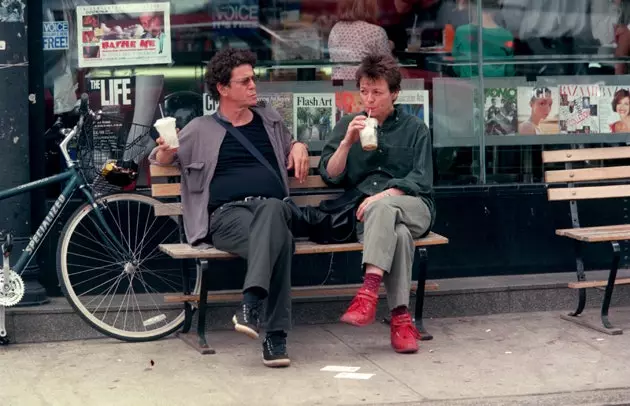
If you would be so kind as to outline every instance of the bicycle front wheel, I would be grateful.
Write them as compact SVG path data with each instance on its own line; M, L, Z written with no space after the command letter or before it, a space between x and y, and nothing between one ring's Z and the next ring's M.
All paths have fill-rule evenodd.
M184 311L181 305L165 303L164 294L185 292L187 285L190 293L199 294L200 279L196 267L185 273L183 267L188 265L187 261L173 259L160 251L158 245L179 242L178 224L175 217L155 216L154 207L161 203L150 197L137 194L117 194L98 198L96 207L86 204L80 207L65 225L58 245L58 274L64 294L72 306L87 323L103 334L125 341L152 341L168 335L179 329L184 321ZM98 209L119 243L115 243L104 230L97 216Z

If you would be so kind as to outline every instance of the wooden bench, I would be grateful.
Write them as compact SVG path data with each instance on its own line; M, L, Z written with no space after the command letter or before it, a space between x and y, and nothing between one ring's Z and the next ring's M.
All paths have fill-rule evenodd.
M564 164L564 169L550 170L545 171L545 181L548 185L548 201L569 201L572 228L556 230L557 235L575 240L577 275L577 281L567 286L572 289L578 289L578 306L574 312L562 316L563 319L612 335L622 334L622 330L613 326L609 321L608 314L614 285L630 284L630 278L616 279L620 258L620 241L630 240L630 224L610 225L591 227L581 227L578 214L578 201L591 199L626 198L630 196L630 186L626 183L630 176L630 166L603 166L611 161L630 158L630 147L606 147L547 151L542 153L543 164ZM580 249L584 243L611 243L613 257L608 280L587 281ZM585 308L587 288L601 288L606 287L601 309L602 326L591 323L579 317ZM581 163L580 167L574 167L577 163ZM599 163L596 167L592 163Z
M183 242L179 244L161 244L160 249L166 254L177 259L194 259L198 270L201 275L200 294L191 294L185 286L183 295L166 295L165 301L171 303L185 303L186 315L183 330L177 335L204 355L214 353L207 343L205 336L205 318L208 301L217 302L238 302L241 298L241 291L208 291L207 284L208 262L233 259L235 255L214 248L197 249ZM422 335L422 340L429 340L433 337L424 328L422 316L425 290L437 290L437 284L426 282L428 255L425 247L449 243L448 239L432 232L428 236L415 242L421 259L418 280L412 284L412 293L416 294L415 323ZM292 198L299 206L316 205L321 201L337 196L342 190L328 188L319 175L309 175L306 182L301 184L293 179L290 185ZM180 172L178 167L153 166L150 169L152 184L152 196L159 199L179 199L181 191L179 181ZM360 285L355 283L346 285L325 285L292 287L292 298L352 298ZM295 255L329 254L362 251L362 245L358 243L321 245L308 241L296 240ZM157 216L182 216L181 203L175 202L156 206L155 211ZM193 303L198 305L198 322L196 334L190 333ZM310 157L310 167L313 172L319 163L319 157ZM186 240L182 234L180 241ZM380 295L384 295L383 288Z

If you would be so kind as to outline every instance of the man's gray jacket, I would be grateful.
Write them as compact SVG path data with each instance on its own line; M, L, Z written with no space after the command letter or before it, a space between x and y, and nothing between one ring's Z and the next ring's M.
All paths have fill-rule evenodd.
M187 241L191 244L198 244L207 236L209 224L209 217L208 210L210 183L215 172L221 145L226 134L226 129L211 116L202 116L194 119L179 132L179 147L174 165L180 166L181 172L181 195L183 210L183 220ZM287 196L289 192L288 176L286 168L288 155L294 142L291 133L284 123L279 113L268 105L267 107L252 107L253 111L260 115L276 156ZM150 154L149 159L152 164L160 164L156 161L157 147Z

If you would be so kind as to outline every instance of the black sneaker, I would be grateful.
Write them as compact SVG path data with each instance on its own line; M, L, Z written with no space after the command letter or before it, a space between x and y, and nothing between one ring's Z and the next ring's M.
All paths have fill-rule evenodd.
M286 347L286 334L281 335L276 334L272 335L267 335L263 343L263 362L265 366L274 368L287 367L290 365L290 361Z
M236 331L244 334L251 338L255 339L259 339L259 317L261 302L254 305L245 303L242 303L240 309L233 317L232 321L235 327L234 327Z

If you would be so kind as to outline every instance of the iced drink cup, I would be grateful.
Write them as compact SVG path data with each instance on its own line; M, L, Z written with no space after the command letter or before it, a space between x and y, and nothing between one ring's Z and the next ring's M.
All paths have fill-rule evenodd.
M360 132L360 139L362 146L363 150L368 151L372 151L378 148L377 133L376 128L378 124L377 119L373 118L366 118L365 123L365 127Z
M154 125L160 135L165 141L171 149L179 148L179 144L176 127L176 119L172 117L164 117L157 120Z

